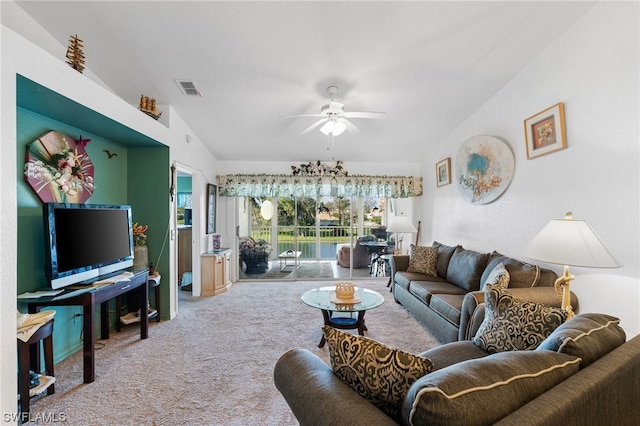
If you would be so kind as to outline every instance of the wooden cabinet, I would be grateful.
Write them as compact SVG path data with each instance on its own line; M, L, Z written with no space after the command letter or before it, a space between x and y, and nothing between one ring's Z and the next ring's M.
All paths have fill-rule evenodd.
M178 230L178 279L182 280L184 272L192 272L192 227L180 227Z
M201 296L213 296L225 292L231 284L230 276L231 256L232 251L228 249L215 252L211 251L201 254Z

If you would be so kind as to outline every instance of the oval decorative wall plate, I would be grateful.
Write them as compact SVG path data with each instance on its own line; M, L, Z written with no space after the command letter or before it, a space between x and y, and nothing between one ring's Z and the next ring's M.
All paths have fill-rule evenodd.
M50 131L28 145L27 149L24 173L25 179L43 202L83 203L92 195L94 187L94 166L85 149L85 145L90 140L81 138L80 143L70 136L54 131Z
M471 138L464 142L458 150L456 158L456 172L455 179L458 187L465 199L473 204L488 204L500 197L508 187L513 177L515 165L515 159L512 151L508 143L496 137L480 135Z

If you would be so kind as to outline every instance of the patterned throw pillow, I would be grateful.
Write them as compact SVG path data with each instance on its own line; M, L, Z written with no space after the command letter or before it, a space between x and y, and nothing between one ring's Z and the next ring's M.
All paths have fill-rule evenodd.
M502 263L499 263L490 273L486 280L485 285L492 285L504 289L508 287L510 280L510 275L508 271Z
M565 310L515 298L507 291L488 284L485 288L485 317L476 334L472 340L477 346L490 353L518 350L531 350L536 348L558 327L566 320L568 314Z
M413 355L404 351L387 346L368 338L344 332L325 325L323 329L329 348L330 362L334 373L360 395L368 400L392 418L399 418L403 402L410 386L419 378L433 370L433 364L430 359Z
M437 272L436 268L438 255L437 248L438 247L417 246L411 243L411 254L408 267L406 272L415 272L433 276L437 276Z

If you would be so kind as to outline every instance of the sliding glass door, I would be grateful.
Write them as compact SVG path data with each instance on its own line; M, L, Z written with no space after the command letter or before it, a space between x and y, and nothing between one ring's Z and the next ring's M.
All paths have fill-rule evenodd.
M357 197L312 197L239 198L238 218L239 240L239 279L244 280L325 280L348 278L369 277L371 273L369 254L364 247L358 245L358 237L374 234L384 228L386 223L385 199ZM386 238L386 231L382 237Z

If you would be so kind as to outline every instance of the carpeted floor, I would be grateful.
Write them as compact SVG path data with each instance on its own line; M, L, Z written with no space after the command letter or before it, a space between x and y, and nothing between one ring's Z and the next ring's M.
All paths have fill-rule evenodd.
M96 363L96 382L89 384L82 383L82 355L79 351L56 365L56 394L32 400L32 419L64 418L67 425L294 425L298 422L273 384L273 366L279 356L291 347L307 348L328 362L328 348L317 348L321 335L322 316L320 311L305 305L299 298L303 292L314 287L331 285L327 282L298 281L294 282L244 282L234 284L229 291L216 297L196 298L180 291L179 316L170 321L150 322L149 339L140 341L137 324L126 326L121 333L112 332L110 340L97 340ZM394 301L386 286L386 278L357 281L358 286L374 289L385 296L385 303L366 314L369 337L413 353L418 353L438 345L437 341Z

